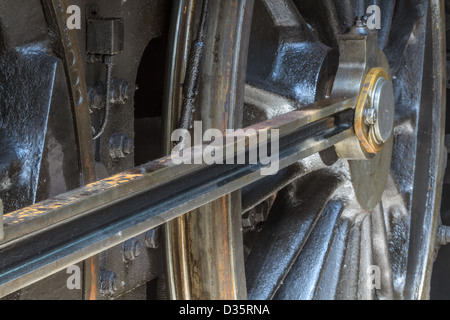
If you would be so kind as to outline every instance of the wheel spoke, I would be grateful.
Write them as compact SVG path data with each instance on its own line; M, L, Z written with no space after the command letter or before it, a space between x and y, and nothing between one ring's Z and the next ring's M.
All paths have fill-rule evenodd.
M283 282L276 294L274 299L287 300L311 300L314 296L322 271L323 266L330 248L332 242L333 232L340 214L343 208L342 202L338 201L330 201L325 208L307 241Z
M345 247L346 248L343 265L341 271L336 299L341 300L355 300L357 299L359 272L359 263L354 263L360 260L360 254L361 224L360 218L359 220L353 222Z
M364 218L361 224L361 229L360 246L359 250L360 250L358 286L357 296L358 300L374 300L374 291L371 286L372 282L370 278L371 274L370 273L372 266L374 266L373 256L372 231L372 224L371 213L367 214L363 214Z
M317 290L314 299L319 300L332 300L336 299L341 271L344 259L346 246L349 234L351 222L347 219L342 219L338 222L338 226L334 232L333 239L330 250L323 267L323 271L321 277L317 286Z
M334 48L338 47L339 38L343 31L340 25L335 5L332 1L324 0L294 0L295 4L306 21L314 27L317 32L322 43Z
M396 0L373 0L372 3L379 6L381 10L381 29L378 33L379 37L379 44L381 49L384 50L388 43L391 30L394 13L396 5Z
M384 217L387 213L381 205L374 210L371 216L372 226L372 242L373 264L379 268L381 272L380 285L376 292L378 299L386 300L390 300L394 298L394 293L392 271L392 266L390 261L386 226Z
M427 0L413 0L411 1L397 1L396 6L392 20L392 23L387 46L385 52L391 65L392 74L395 74L398 68L403 65L404 66L399 58L403 56L405 47L410 39L410 36L416 24L421 18L425 17L427 10ZM417 44L424 48L422 41L417 41ZM416 67L416 64L412 65ZM411 57L415 55L410 55Z
M305 243L324 210L324 199L328 199L335 189L339 181L336 176L324 173L320 174L315 173L284 190L278 197L271 214L259 236L257 241L251 252L246 264L248 293L250 299L271 299L275 294Z

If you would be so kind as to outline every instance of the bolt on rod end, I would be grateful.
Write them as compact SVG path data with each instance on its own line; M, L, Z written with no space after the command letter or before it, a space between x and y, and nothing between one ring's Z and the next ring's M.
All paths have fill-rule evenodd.
M373 68L366 77L363 89L360 94L356 110L355 119L355 131L357 136L365 150L371 154L378 154L382 150L384 145L389 139L393 133L395 113L395 101L393 85L386 72L383 68Z

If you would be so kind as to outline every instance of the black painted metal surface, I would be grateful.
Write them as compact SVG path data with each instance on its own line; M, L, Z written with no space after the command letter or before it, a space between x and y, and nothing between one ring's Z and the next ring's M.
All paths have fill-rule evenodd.
M275 1L256 1L249 51L249 59L247 73L247 82L258 87L277 93L295 100L301 104L306 105L325 98L329 94L330 78L336 73L338 61L338 53L329 47L321 43L309 27L291 1L277 0Z

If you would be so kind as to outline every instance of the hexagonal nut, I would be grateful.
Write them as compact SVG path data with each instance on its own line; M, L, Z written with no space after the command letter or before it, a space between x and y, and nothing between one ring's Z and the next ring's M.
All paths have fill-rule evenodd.
M368 108L364 110L364 118L365 124L369 126L373 126L376 124L377 118L377 111L373 108Z
M97 82L94 88L90 87L88 88L89 108L90 112L92 113L96 110L97 110L101 109L105 107L105 98L106 90L104 84L100 81L98 82Z
M100 294L101 294L108 297L113 295L118 290L117 285L117 277L115 273L111 271L101 271L100 274L99 278L100 286Z
M129 85L127 81L122 79L114 78L113 77L111 85L110 100L111 104L116 104L125 105L128 100L128 89Z
M119 159L124 158L129 155L133 152L133 149L132 144L130 140L126 135L117 133L115 133L111 136L110 141L110 154L113 159Z
M254 212L253 214L254 209L251 210L245 213L242 217L242 224L243 228L250 228L254 226Z
M122 244L122 253L124 262L130 262L135 260L140 256L141 252L141 246L140 242L136 239L130 239Z
M158 249L160 245L161 231L160 227L158 227L151 230L146 233L145 238L146 247L150 249Z

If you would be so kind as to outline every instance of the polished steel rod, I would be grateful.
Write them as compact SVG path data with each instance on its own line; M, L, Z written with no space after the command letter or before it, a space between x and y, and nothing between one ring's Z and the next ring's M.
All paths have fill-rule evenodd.
M154 228L179 216L264 178L261 173L269 166L258 161L253 164L174 164L172 155L145 165L4 216L4 237L0 242L0 296L4 296L38 281L83 260ZM326 149L354 135L353 121L356 98L343 101L327 100L258 124L243 130L247 132L254 131L259 140L276 129L279 133L279 169L285 168L300 160ZM222 149L225 161L238 158L240 142L224 135ZM211 144L192 148L193 157L201 157ZM251 139L246 139L244 154L248 154L255 147L250 144ZM231 156L226 150L235 150Z

